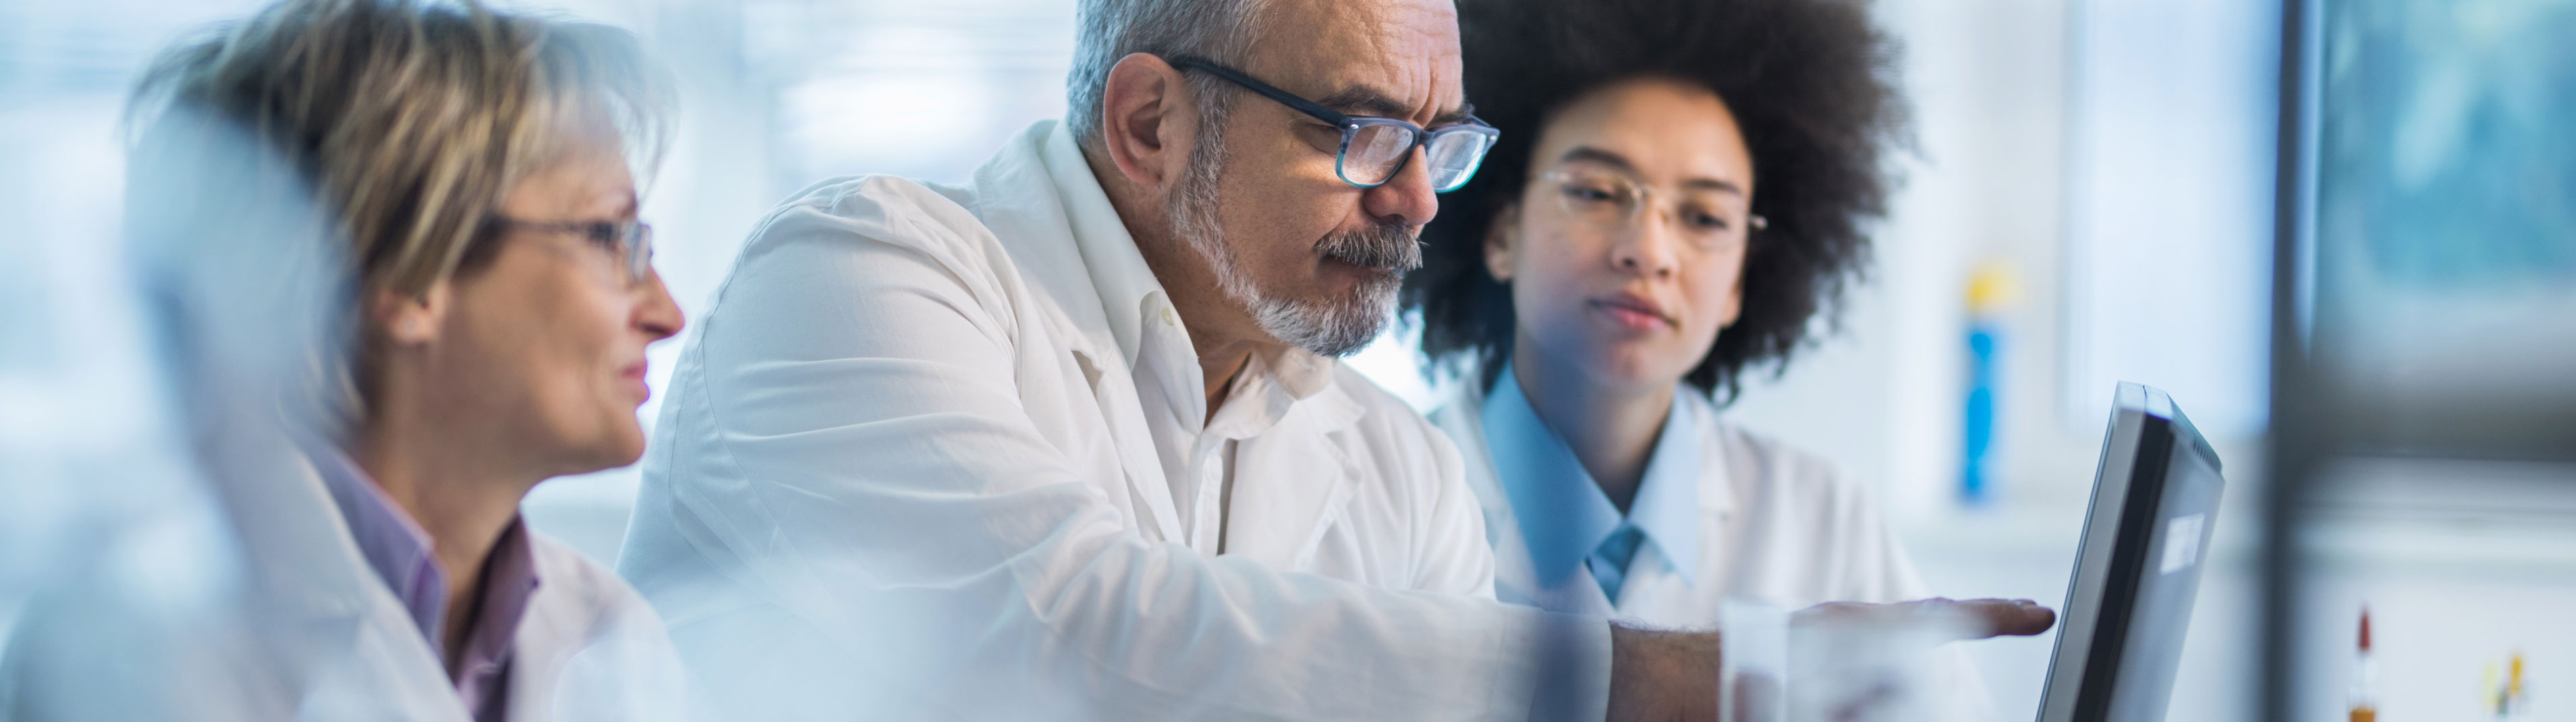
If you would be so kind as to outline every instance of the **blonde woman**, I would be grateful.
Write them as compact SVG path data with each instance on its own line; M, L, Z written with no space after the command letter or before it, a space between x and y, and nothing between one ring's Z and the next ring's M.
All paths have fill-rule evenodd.
M646 397L644 348L681 330L682 316L649 264L650 230L640 222L627 150L651 145L664 82L645 70L632 37L618 30L491 11L476 4L372 0L290 0L162 56L136 96L165 141L190 123L222 126L294 172L328 220L347 286L345 353L325 354L348 382L343 425L306 444L304 465L286 478L231 479L222 493L245 565L238 619L208 620L189 657L146 655L204 663L169 670L172 679L223 678L217 694L167 700L174 714L190 718L495 720L632 719L679 716L677 664L655 613L613 573L529 529L517 511L522 496L544 479L633 463L645 445L635 412ZM72 714L117 700L74 700L49 706ZM141 174L134 182L173 186L173 180ZM212 174L179 183L235 182Z

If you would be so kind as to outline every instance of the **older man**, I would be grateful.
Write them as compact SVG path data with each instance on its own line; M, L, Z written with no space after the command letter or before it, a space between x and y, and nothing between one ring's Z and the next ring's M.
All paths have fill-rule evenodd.
M1465 181L1492 138L1461 97L1455 17L1447 0L1085 0L1068 123L1035 124L957 188L886 177L837 178L809 189L761 222L679 366L648 464L624 570L661 608L715 711L744 718L1453 719L1597 718L1711 707L1716 683L1714 636L1643 632L1491 602L1491 561L1478 509L1451 444L1410 409L1334 361L1381 331L1438 191Z

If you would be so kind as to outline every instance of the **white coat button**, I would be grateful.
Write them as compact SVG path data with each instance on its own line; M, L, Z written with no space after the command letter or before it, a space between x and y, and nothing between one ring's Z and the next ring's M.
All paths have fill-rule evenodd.
M1176 325L1176 322L1173 310L1168 306L1161 309L1161 317L1163 321L1167 326Z

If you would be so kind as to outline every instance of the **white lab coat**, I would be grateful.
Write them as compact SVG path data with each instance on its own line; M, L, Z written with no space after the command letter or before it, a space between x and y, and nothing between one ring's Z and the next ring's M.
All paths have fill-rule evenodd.
M1675 573L1654 544L1641 545L1622 582L1616 605L1581 564L1556 579L1540 579L1511 502L1494 468L1483 428L1484 393L1465 383L1430 418L1459 444L1469 480L1482 504L1488 538L1496 552L1496 594L1505 601L1565 612L1600 615L1662 628L1717 628L1722 600L1737 596L1793 610L1831 601L1890 602L1932 597L1867 489L1840 475L1830 462L1721 421L1713 403L1695 392L1675 395L1698 420L1700 553L1690 579ZM1935 684L1943 688L1934 702L1944 720L1981 720L1989 717L1991 704L1965 653L1954 645L1936 653Z
M215 481L237 547L231 565L208 569L157 569L153 575L240 574L216 584L230 593L204 604L182 604L94 586L68 592L32 611L10 646L0 697L0 719L361 720L465 721L471 719L438 657L405 607L365 561L322 479L299 457L272 467L282 475ZM510 722L565 720L679 720L686 716L683 674L658 617L639 595L615 575L569 548L530 530L539 584L516 632L508 674L506 716ZM127 647L104 656L92 646L105 640Z
M1490 602L1491 558L1454 449L1416 413L1336 362L1300 353L1257 359L1207 432L1250 417L1232 454L1233 503L1220 536L1221 443L1173 448L1151 431L1149 415L1192 428L1205 417L1200 373L1185 330L1068 133L1050 120L1021 133L960 188L879 176L830 180L801 193L760 223L674 371L621 567L662 611L711 708L732 719L1530 719L1535 678L1563 679L1547 698L1601 714L1607 679L1607 623Z
M309 363L340 348L334 305L344 301L331 214L318 211L300 172L253 133L183 102L148 128L131 171L129 240L152 312L141 325L159 333L132 341L153 374L134 374L122 358L103 361L154 406L109 406L125 420L114 444L79 450L63 458L116 457L113 463L65 463L56 471L102 490L81 497L152 523L128 527L47 529L83 543L85 563L45 589L8 628L0 661L0 720L465 721L469 714L419 626L365 560L323 481L295 439L310 435L314 377ZM684 678L660 621L645 601L613 573L549 538L530 533L539 584L514 635L505 714L511 722L678 719L685 713Z

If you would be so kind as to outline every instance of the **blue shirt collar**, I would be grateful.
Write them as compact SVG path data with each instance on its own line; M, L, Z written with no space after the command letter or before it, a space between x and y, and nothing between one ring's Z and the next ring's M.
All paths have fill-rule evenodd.
M1507 363L1483 404L1481 415L1487 445L1542 584L1554 584L1579 569L1586 557L1622 526L1636 526L1685 582L1693 584L1700 553L1698 420L1689 405L1677 396L1657 440L1629 512L1624 518L1572 453L1565 441L1539 418L1522 391L1511 367Z

